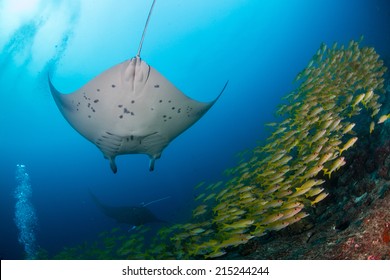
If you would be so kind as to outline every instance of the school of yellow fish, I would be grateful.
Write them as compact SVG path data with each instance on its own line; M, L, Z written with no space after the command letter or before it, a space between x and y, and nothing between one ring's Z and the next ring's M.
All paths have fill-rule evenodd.
M330 49L323 43L306 68L296 76L295 82L299 83L297 89L286 96L284 104L279 107L276 114L283 120L265 125L274 130L265 143L246 153L237 167L225 171L229 179L208 185L201 181L195 188L196 192L200 192L195 199L197 206L193 211L191 221L186 224L178 224L160 229L149 247L142 247L142 257L162 259L215 258L226 254L226 249L246 243L253 238L262 236L271 231L278 231L301 220L308 215L303 209L315 205L326 198L328 194L323 187L326 178L331 178L332 174L346 164L346 151L355 145L359 138L353 131L355 117L365 110L371 126L366 130L372 133L376 123L382 123L389 118L390 114L377 117L380 110L379 94L384 92L384 74L387 69L373 47L359 47L360 42L351 41L348 46L339 46L335 43ZM121 257L136 258L134 250L128 240L126 248L120 248ZM137 236L133 235L130 240L134 239L139 247Z

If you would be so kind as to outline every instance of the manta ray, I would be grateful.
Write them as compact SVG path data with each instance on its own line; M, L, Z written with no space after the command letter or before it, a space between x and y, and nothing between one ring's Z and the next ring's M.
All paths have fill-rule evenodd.
M145 34L152 11L156 0L153 0L143 32L137 55L136 56L110 68L94 78L75 92L67 94L60 93L53 84L49 75L49 86L53 97L62 115L74 129L100 149L105 158L109 160L112 171L116 174L117 168L115 161L116 156L128 154L147 154L150 159L149 170L153 171L155 160L161 157L162 152L169 144L174 139L200 119L214 104L227 86L227 82L216 99L210 102L199 102L188 97L154 68L141 59L140 55Z
M105 215L117 221L118 223L131 225L133 226L137 226L149 223L166 223L159 219L145 206L122 206L118 207L105 205L90 191L89 192L90 196L94 202L102 211Z

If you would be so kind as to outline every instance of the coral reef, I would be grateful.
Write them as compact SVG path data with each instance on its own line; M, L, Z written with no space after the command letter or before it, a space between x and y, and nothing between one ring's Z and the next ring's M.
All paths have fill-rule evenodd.
M331 193L330 198L308 211L311 215L306 219L287 228L283 231L271 233L266 236L252 240L237 250L227 255L226 258L233 259L360 259L390 259L389 229L390 215L389 209L390 205L390 181L381 177L378 169L363 168L367 163L375 161L378 155L375 151L384 149L387 141L381 137L373 139L369 135L365 135L359 146L352 150L348 155L349 162L331 181L326 183L326 187ZM354 167L361 163L363 172L359 177L355 177ZM361 161L361 154L367 155L365 162ZM389 130L388 126L377 131ZM374 147L372 143L377 143L379 147Z
M195 200L198 204L189 223L161 228L147 247L136 233L129 238L123 237L123 241L109 257L105 254L97 257L112 258L180 259L195 258L269 258L277 259L309 258L306 248L323 244L329 239L325 234L332 220L332 232L347 232L361 214L360 209L374 200L373 194L378 187L366 173L378 170L377 175L385 180L389 175L386 149L375 159L358 147L370 145L368 139L376 136L378 129L375 124L386 122L387 116L377 117L381 107L381 95L384 91L384 75L386 68L373 48L359 46L360 42L351 41L347 47L335 44L330 48L323 43L306 68L297 76L298 87L284 98L286 103L280 106L277 113L281 118L280 122L267 124L273 131L265 143L248 152L242 154L242 158L237 167L226 170L227 180L211 184L199 184L196 188L198 195ZM309 245L291 250L292 235ZM380 233L385 241L389 238L386 224ZM357 237L344 246L355 246ZM326 258L326 255L310 255L310 258ZM336 209L341 208L345 214L334 214ZM384 258L382 254L372 254L373 258ZM352 189L351 178L357 178ZM277 245L270 249L270 243ZM338 258L343 256L328 256Z

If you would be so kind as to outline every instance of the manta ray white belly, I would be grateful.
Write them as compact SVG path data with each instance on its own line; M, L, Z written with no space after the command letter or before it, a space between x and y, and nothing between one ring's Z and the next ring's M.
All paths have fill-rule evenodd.
M206 103L196 101L187 97L162 75L137 56L107 70L76 91L70 94L62 94L55 88L49 78L49 83L52 94L60 111L73 128L99 148L106 158L110 160L110 165L113 172L117 172L115 157L124 154L147 154L150 158L150 170L154 169L154 161L160 157L163 150L171 141L197 121L208 111L218 98L212 102Z

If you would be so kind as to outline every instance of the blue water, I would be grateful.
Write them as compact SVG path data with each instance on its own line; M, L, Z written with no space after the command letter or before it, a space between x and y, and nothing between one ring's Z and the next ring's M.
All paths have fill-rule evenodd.
M282 97L294 88L293 79L307 64L322 42L331 45L336 41L343 44L364 35L363 45L373 46L386 62L390 60L390 4L385 0L329 0L323 1L291 0L210 0L157 0L140 56L189 96L199 101L211 101L218 95L226 80L230 81L226 91L214 106L202 119L172 142L164 151L161 159L157 160L154 173L148 171L148 157L144 155L127 155L117 157L118 173L114 175L99 150L74 130L61 115L52 98L47 85L48 70L52 73L55 84L61 92L72 92L106 69L135 55L151 2L143 0L60 1L38 0L22 1L0 0L0 157L0 259L25 259L23 247L18 241L18 232L14 221L15 203L14 192L16 187L15 172L17 164L24 164L30 176L32 200L38 219L36 236L38 244L52 256L64 247L91 240L100 232L117 226L116 222L102 214L87 194L89 188L105 203L113 205L139 205L167 196L171 198L148 206L159 218L173 223L185 221L191 214L194 196L193 186L202 181L214 182L223 178L222 171L235 165L237 152L253 147L268 135L262 124L273 120L275 111Z

